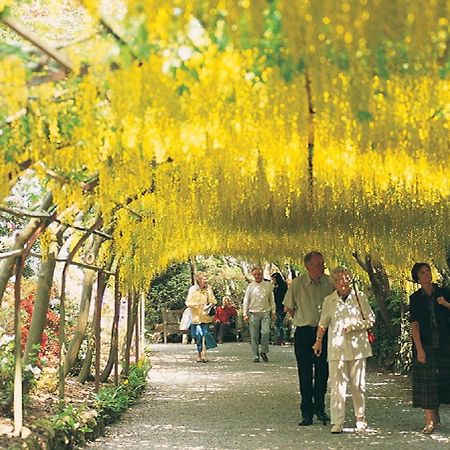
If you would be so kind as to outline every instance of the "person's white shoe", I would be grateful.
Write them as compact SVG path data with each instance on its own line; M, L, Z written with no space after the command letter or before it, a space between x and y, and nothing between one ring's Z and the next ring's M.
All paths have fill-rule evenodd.
M356 430L359 431L365 431L367 429L368 425L366 421L364 420L358 420L360 421L356 421Z

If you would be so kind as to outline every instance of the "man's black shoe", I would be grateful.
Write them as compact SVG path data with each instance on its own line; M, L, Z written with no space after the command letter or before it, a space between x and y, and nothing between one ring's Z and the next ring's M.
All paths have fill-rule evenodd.
M322 422L325 426L327 423L328 422L330 422L330 418L326 412L324 411L318 411L320 412L316 412L315 414L318 420Z
M312 418L304 418L297 424L300 426L308 426L313 424L313 422Z

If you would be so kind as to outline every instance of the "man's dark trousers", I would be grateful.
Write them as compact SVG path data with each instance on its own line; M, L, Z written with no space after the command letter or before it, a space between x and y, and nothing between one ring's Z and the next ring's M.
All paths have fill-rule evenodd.
M298 370L301 399L301 414L304 419L312 419L314 413L323 412L325 406L324 399L327 388L328 375L327 350L327 333L323 336L322 347L322 352L320 356L316 357L313 352L312 347L316 340L316 335L317 327L304 326L302 327L297 327L295 333L295 352Z

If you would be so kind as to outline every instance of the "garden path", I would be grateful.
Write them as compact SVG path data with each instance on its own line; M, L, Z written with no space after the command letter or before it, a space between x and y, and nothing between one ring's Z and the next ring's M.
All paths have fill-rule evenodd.
M137 404L126 413L120 422L108 428L106 435L89 444L89 448L101 450L114 449L252 449L356 449L362 446L370 446L382 449L400 447L421 449L450 448L450 407L446 406L441 409L442 429L428 437L419 432L423 422L421 410L411 408L409 380L405 377L372 371L367 376L367 414L369 429L364 433L356 433L353 428L351 398L347 400L347 420L343 435L332 435L328 427L317 422L311 427L298 427L299 413L299 397L296 365L292 346L270 346L269 363L256 364L251 361L249 343L225 343L210 353L210 364L196 364L194 357L195 347L191 345L173 344L152 344L151 360L152 368L149 374L149 385Z

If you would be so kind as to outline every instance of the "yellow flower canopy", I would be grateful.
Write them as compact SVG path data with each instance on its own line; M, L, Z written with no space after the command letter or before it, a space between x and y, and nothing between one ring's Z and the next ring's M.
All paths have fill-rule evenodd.
M19 167L25 160L53 193L59 212L74 205L79 209L102 217L115 238L109 248L120 261L122 281L146 288L154 274L172 263L196 254L233 254L257 260L298 260L311 248L323 250L331 261L350 260L353 250L377 255L386 265L401 271L418 258L443 263L449 242L449 162L448 139L450 96L448 78L448 24L444 1L430 0L424 10L419 3L405 0L284 0L146 1L130 0L122 4L123 13L115 22L120 30L137 29L149 48L143 57L136 50L126 63L114 64L96 55L95 46L104 50L105 42L96 42L88 55L70 54L77 67L89 63L88 73L76 71L61 83L30 84L32 75L17 55L0 58L0 116L13 118L2 122L1 194L3 199L21 173ZM106 19L97 1L82 2L95 22ZM83 190L83 183L96 178L95 189ZM15 119L14 114L26 108L26 113Z

